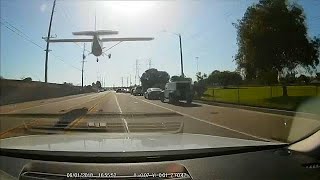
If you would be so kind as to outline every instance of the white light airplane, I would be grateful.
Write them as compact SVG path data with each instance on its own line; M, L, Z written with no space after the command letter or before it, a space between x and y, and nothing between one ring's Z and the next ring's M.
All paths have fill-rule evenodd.
M155 39L151 37L137 37L117 38L100 38L100 36L107 35L113 35L118 34L118 31L106 30L97 30L95 31L85 31L75 32L71 33L74 35L91 36L94 38L78 39L49 39L49 42L53 43L64 42L74 42L72 43L81 42L92 42L91 50L90 54L92 54L97 57L97 62L99 61L98 57L105 54L106 53L102 50L106 47L103 47L103 42L107 42L116 41L120 42L127 41L149 41ZM111 57L111 54L108 54L109 58Z

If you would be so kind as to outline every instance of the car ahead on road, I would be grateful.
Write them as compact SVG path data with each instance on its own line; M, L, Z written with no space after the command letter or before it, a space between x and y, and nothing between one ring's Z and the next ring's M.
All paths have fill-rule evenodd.
M142 96L143 95L143 91L141 86L136 86L138 87L133 88L132 95L137 96L137 95Z
M163 103L167 98L169 101L169 103L173 103L177 102L181 100L185 100L189 105L192 102L193 96L192 88L191 83L190 81L179 81L175 82L170 82L165 85L165 90L161 93L161 97L160 98Z
M158 88L148 88L146 92L144 93L144 97L147 99L160 99L161 93L162 93L162 89Z
M124 93L130 93L130 89L129 88L125 88L124 91Z
M116 91L116 93L120 93L124 92L124 90L120 88L119 87Z

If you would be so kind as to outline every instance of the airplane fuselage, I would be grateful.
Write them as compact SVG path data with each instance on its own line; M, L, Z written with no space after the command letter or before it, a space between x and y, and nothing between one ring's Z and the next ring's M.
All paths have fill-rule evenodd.
M103 45L99 38L99 36L95 35L94 34L92 45L92 51L91 49L93 56L94 54L97 58L98 57L102 55L102 51Z

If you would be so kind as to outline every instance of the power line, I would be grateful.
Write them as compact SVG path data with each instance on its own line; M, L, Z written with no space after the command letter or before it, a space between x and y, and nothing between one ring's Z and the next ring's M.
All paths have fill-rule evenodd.
M31 38L29 36L25 34L20 30L10 23L4 19L0 17L2 21L3 21L9 25L20 33L28 38Z
M1 22L0 22L2 25L12 32L16 34L27 41L42 49L44 49L42 46L33 41L25 35L24 36L21 32L20 34L17 30L13 30L17 28L12 27L12 28L7 26L5 23Z
M61 11L65 18L67 22L68 23L74 27L78 28L78 26L74 23L73 22L70 17L70 16L67 12L65 8L62 6L57 6L61 8ZM83 47L76 42L73 42L74 44L78 46L81 50L82 51L83 51ZM85 51L89 52L89 53L91 52L85 49Z
M119 42L110 47L104 51L104 53L116 46L121 43L123 42L121 41L119 41Z
M73 68L78 70L81 71L83 71L81 69L76 67L76 66L73 65L68 63L65 61L60 57L52 53L50 54L52 55L59 60L63 62L71 67L73 67Z
M22 38L29 42L33 44L42 50L45 48L43 47L29 38L28 38L29 36L24 33L20 30L7 21L2 18L1 17L2 21L0 21L1 24L9 30ZM51 53L54 57L59 60L72 67L76 69L81 71L82 70L70 64L65 61L60 57L56 56L55 54ZM8 24L9 26L6 25ZM3 21L5 22L2 22Z
M78 28L78 25L74 24L70 17L70 16L67 12L65 8L62 6L58 6L61 7L61 10L64 16L66 17L67 21L69 21L70 24L75 27Z

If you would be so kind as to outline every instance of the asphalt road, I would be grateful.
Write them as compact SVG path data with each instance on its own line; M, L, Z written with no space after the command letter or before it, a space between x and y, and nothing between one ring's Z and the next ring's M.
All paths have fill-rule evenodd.
M293 129L293 117L226 107L215 106L196 103L189 105L183 102L176 104L163 103L158 100L148 100L141 96L133 96L129 94L117 93L110 91L106 92L76 95L58 98L35 101L4 106L0 106L0 112L1 116L0 125L0 136L3 138L25 134L54 133L95 132L148 133L162 132L167 133L193 133L256 140L286 141L291 135L290 131ZM319 125L319 120L314 120L309 126L315 127ZM300 121L306 121L306 119L300 118Z

